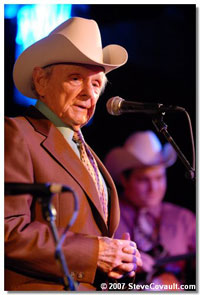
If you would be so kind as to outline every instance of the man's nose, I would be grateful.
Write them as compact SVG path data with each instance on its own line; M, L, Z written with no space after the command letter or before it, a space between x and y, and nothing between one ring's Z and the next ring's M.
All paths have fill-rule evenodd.
M158 187L158 185L157 181L152 180L152 181L149 182L149 187L151 191L156 191Z
M92 84L90 82L86 82L84 83L83 84L83 85L81 93L82 97L86 99L90 98L94 98L95 94L94 92L94 88Z

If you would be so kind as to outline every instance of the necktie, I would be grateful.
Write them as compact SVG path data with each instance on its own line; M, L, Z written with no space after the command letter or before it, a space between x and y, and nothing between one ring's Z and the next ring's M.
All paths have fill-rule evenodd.
M108 203L104 189L102 178L95 159L91 152L87 146L81 133L79 132L74 132L73 140L77 145L80 152L80 158L90 174L94 182L99 195L99 198L101 203L105 218L107 224L108 214Z

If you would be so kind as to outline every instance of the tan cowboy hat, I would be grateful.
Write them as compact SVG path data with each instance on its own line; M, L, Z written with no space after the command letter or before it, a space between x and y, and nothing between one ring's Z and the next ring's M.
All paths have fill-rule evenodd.
M174 164L176 160L177 156L175 151L171 145L167 142L162 148L162 146L158 138L153 131L147 131L137 132L133 134L127 139L122 147L117 147L111 150L108 154L105 159L105 165L109 171L115 181L119 182L119 177L122 172L129 169L138 168L163 164L168 167Z
M24 95L32 98L36 98L31 86L32 84L32 73L35 66L43 67L49 65L59 63L76 63L94 65L103 67L106 73L107 73L125 64L128 58L127 51L122 47L118 45L109 45L102 49L101 36L97 23L93 20L77 17L73 17L61 24L46 37L40 40L29 47L18 57L14 66L13 74L14 82L19 91Z

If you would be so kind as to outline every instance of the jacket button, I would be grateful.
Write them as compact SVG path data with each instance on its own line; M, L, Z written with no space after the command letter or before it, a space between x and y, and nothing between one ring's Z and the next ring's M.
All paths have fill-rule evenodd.
M84 277L84 273L81 272L77 274L77 277L78 279L82 279Z

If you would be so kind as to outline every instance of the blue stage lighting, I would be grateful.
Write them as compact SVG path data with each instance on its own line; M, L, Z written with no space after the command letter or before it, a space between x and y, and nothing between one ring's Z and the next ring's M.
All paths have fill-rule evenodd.
M5 4L4 7L4 17L7 19L11 19L15 17L16 17L19 7L19 5L17 4Z
M70 4L29 4L25 5L22 5L18 11L17 16L17 28L16 45L17 43L16 50L16 59L20 54L21 52L29 46L46 36L57 26L71 17L71 11L72 5ZM32 99L26 97L21 94L15 88L15 101L20 104L25 105L35 104L36 100Z

